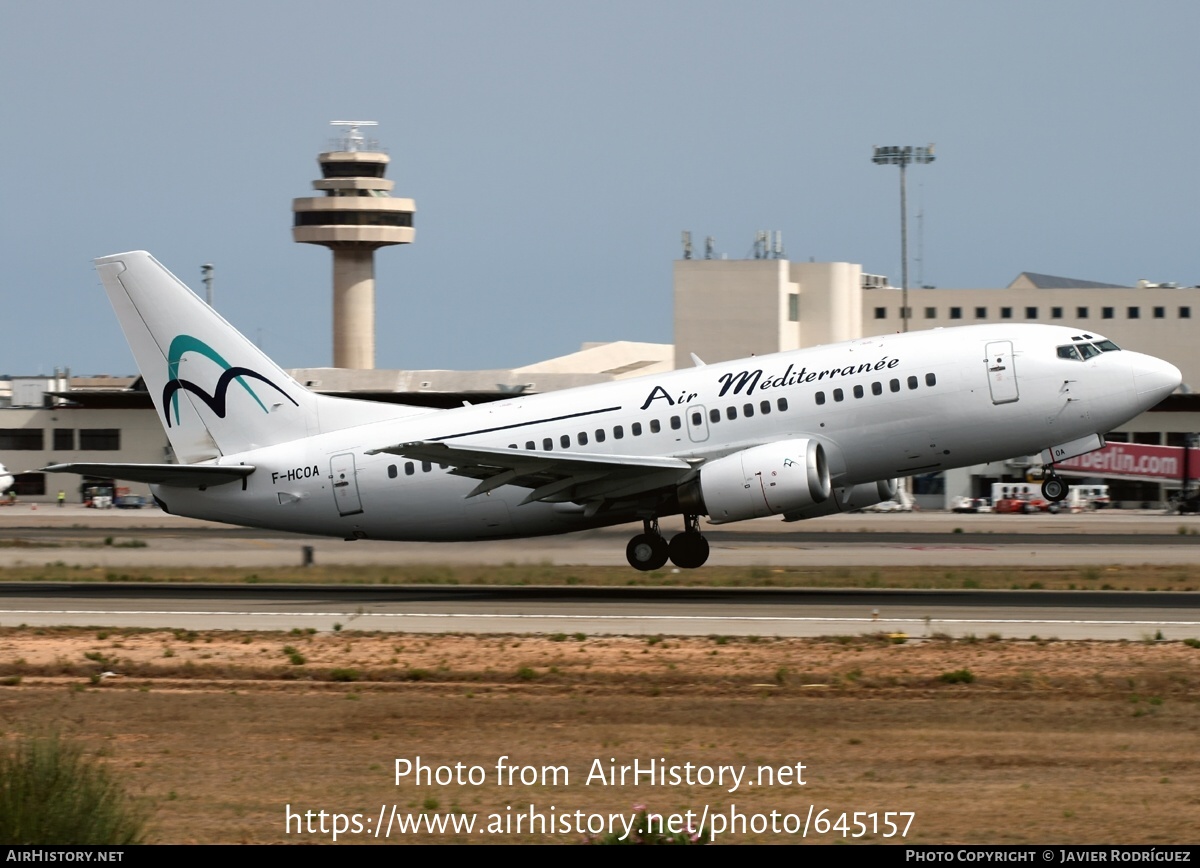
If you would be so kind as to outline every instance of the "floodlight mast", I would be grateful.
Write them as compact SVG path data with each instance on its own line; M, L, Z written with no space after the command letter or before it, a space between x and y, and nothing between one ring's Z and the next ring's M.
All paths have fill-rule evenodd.
M901 248L902 258L902 302L901 315L903 332L907 332L910 315L908 296L907 212L906 205L906 168L910 163L925 164L934 162L934 143L924 147L900 146L874 146L873 163L881 165L898 165L900 169Z

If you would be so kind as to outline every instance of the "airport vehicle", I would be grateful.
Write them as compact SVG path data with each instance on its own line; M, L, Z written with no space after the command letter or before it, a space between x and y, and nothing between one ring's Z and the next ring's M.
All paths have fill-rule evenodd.
M1108 486L1104 484L1069 485L1065 494L1057 500L1039 496L1040 487L1034 484L1014 482L992 484L992 500L997 506L996 511L1012 513L1058 512L1058 505L1073 512L1079 512L1084 510L1105 508L1111 505ZM1049 507L1055 505L1054 510Z
M163 511L217 521L353 539L449 541L542 535L641 521L643 529L627 543L626 558L637 569L700 567L710 554L699 517L717 524L773 515L790 521L845 511L892 498L895 478L1038 452L1048 469L1044 485L1061 484L1052 463L1102 447L1104 433L1153 406L1180 385L1180 372L1170 364L1062 326L1005 323L881 336L684 370L453 409L434 410L318 395L298 384L145 251L98 258L96 266L181 464L61 464L45 468L149 483ZM682 514L684 530L667 542L658 521Z
M1060 511L1059 502L1050 501L1039 495L1027 495L1019 497L1008 497L997 500L993 508L994 512L998 514L1034 514L1042 512L1056 514Z
M992 506L986 498L977 498L962 496L954 498L952 504L951 511L955 513L971 514L986 513L991 513L993 510Z

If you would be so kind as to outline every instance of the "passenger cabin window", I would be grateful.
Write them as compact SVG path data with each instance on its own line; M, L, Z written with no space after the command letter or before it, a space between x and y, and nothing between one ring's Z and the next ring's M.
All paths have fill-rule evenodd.
M588 436L586 432L578 432L577 437L578 444L582 446L588 444Z
M882 395L883 390L881 382L873 382L871 385L872 394L876 396Z
M536 450L536 445L534 441L527 441L525 444L525 449L531 451Z
M760 402L760 412L765 415L771 413L771 405L769 401L764 400Z
M543 451L552 451L553 447L553 442L552 438L544 438L542 443L543 447Z
M721 421L721 415L720 410L715 408L709 411L710 420L714 423Z
M931 373L927 373L925 376L925 382L927 386L932 387L936 385L936 378L935 374Z
M917 376L907 376L907 384L909 389L913 390L917 389L919 384Z
M397 478L398 474L398 470L396 464L390 464L387 469L387 474L389 478Z
M406 462L404 469L406 475L410 476L415 474L415 468L414 463L410 462Z
M659 420L655 419L650 421L650 433L660 433L661 427Z
M631 431L632 435L636 437L642 435L642 426L640 422L635 422L631 424Z
M835 402L840 402L844 400L844 393L841 388L833 389L833 397Z
M862 385L857 385L853 387L853 394L856 399L860 399L864 397L864 390Z
M826 397L824 391L819 391L815 393L815 401L817 405L824 405L826 402Z
M569 435L560 435L560 444L563 449L569 448L570 444L570 439Z
M605 441L606 437L606 433L604 429L596 429L594 433L596 442L600 443Z
M679 430L681 427L681 421L680 417L676 416L672 416L670 419L670 425L673 430Z
M901 390L900 383L898 379L891 379L889 382L889 387L892 392L898 392Z
M726 415L729 420L735 420L737 417L737 411L736 407L729 406L726 410Z
M754 416L754 407L752 403L747 403L742 408L743 412L743 416L748 418Z
M782 412L788 410L788 403L786 398L779 398L777 401L777 405L778 409Z
M620 425L616 425L613 430L613 434L615 439L623 439L624 435L623 427Z

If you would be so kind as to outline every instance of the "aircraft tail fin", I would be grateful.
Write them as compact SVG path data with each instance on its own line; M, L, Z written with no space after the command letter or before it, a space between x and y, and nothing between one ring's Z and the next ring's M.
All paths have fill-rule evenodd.
M337 429L425 411L317 395L300 385L144 250L101 257L94 263L161 418L178 462L193 463Z

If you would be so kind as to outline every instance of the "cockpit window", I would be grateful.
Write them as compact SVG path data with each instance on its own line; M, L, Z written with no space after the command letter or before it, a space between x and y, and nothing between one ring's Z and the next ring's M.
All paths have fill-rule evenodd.
M1085 360L1096 356L1100 354L1100 352L1094 345L1087 343L1080 343L1075 345L1077 349L1081 352Z
M1057 354L1058 358L1062 359L1078 361L1082 360L1075 346L1069 345L1057 347Z
M1115 343L1107 339L1096 341L1096 346L1103 352L1119 351L1120 349Z

